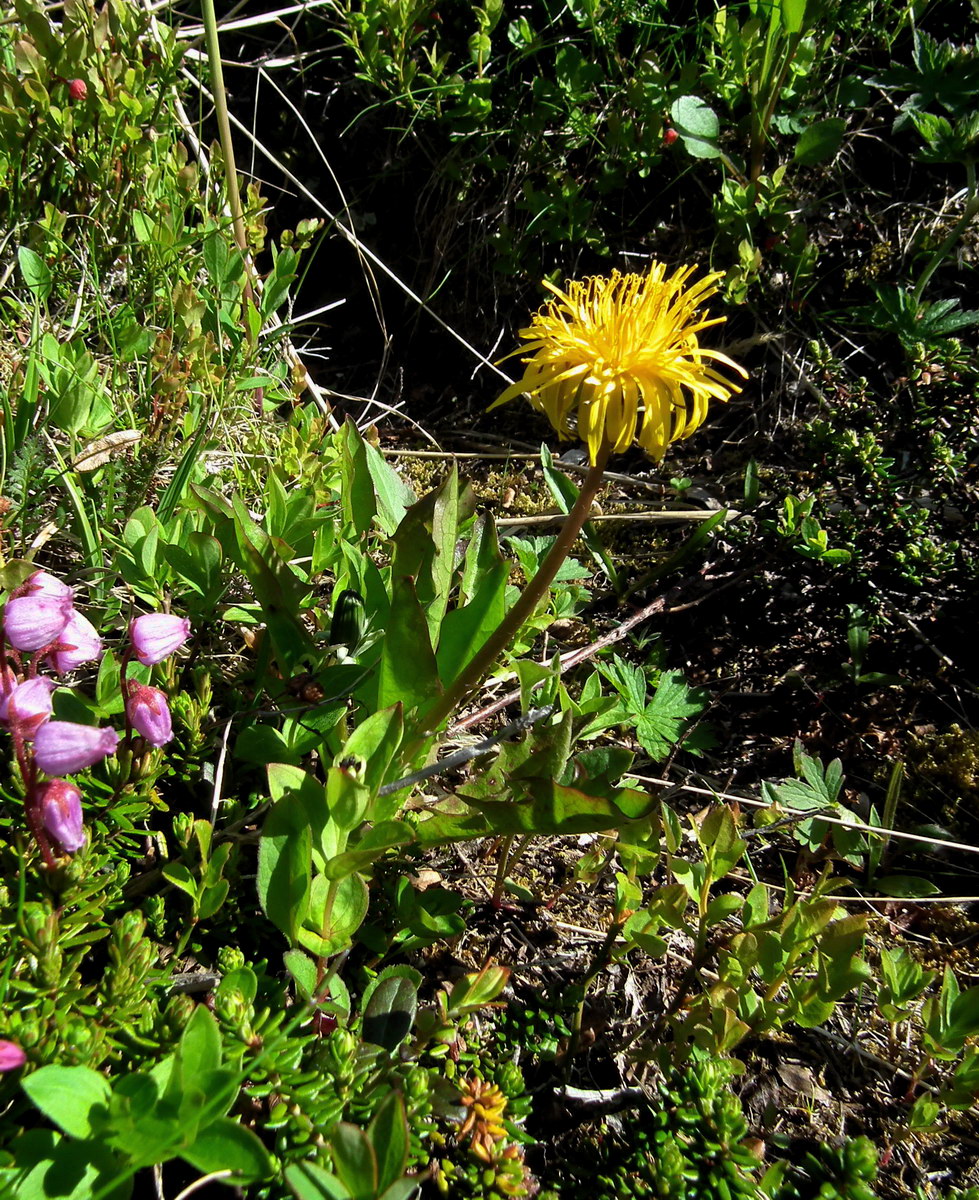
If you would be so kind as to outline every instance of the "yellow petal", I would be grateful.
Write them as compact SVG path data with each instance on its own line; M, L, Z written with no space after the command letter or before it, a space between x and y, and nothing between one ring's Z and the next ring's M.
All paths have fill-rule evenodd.
M721 366L746 379L746 372L722 352L701 348L698 335L725 319L708 316L702 305L717 292L723 275L713 271L693 281L694 266L681 266L669 276L666 264L653 261L644 275L614 271L608 276L568 282L563 290L548 281L544 284L551 295L520 335L525 344L517 352L524 364L523 378L503 391L497 405L524 393L563 437L570 434L576 409L578 434L587 443L593 463L606 442L615 451L623 451L635 440L652 456L661 457L670 442L690 435L705 421L710 400L726 401L741 388L716 369Z

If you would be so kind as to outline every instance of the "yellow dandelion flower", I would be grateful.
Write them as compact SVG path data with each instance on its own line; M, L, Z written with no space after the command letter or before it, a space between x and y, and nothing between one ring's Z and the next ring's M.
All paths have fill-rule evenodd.
M525 393L536 408L545 414L562 439L577 435L587 443L592 466L603 451L622 452L636 440L648 455L658 462L670 443L687 437L705 421L709 399L725 401L740 389L711 365L718 362L747 378L747 373L723 353L700 347L698 334L726 318L706 318L699 309L718 289L719 272L687 285L696 268L684 265L668 278L666 264L654 262L646 275L613 273L610 277L593 277L568 283L566 292L544 281L554 295L519 334L529 343L513 354L528 353L523 376L500 396L493 408Z

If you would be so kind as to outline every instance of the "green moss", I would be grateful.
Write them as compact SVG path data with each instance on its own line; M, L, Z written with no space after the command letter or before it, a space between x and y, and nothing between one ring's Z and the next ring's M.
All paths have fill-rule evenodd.
M941 821L951 829L960 831L963 823L971 826L979 823L979 731L965 729L954 723L946 732L932 734L915 740L908 757L917 777L923 806L933 810L935 802L934 793L939 792L943 800Z
M963 729L954 723L947 732L920 739L915 743L914 764L920 775L964 795L979 793L979 731Z

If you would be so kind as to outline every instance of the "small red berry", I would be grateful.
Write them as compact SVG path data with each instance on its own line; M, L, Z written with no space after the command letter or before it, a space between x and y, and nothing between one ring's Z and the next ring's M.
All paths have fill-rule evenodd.
M671 146L678 139L679 135L677 130L671 127L665 129L663 136L663 142L664 146Z
M72 101L81 101L86 99L87 95L87 84L83 79L77 78L70 81L68 85L69 95Z

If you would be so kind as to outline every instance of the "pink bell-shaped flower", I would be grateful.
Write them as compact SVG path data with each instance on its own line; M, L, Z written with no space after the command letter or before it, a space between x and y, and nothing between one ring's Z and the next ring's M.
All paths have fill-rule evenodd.
M87 663L99 660L103 652L102 643L95 627L79 612L74 610L57 640L57 648L48 655L48 660L55 671L59 674L65 674Z
M6 604L3 619L4 630L8 641L17 650L32 652L49 645L59 638L66 626L73 611L71 595L58 597L42 594L13 596Z
M55 779L39 785L38 792L42 822L46 831L54 838L65 852L72 853L85 845L85 835L81 803L81 793L77 787L64 779Z
M130 638L136 658L143 665L150 666L162 661L182 646L190 637L190 623L188 619L161 613L151 613L135 618L130 625Z
M54 776L73 773L95 764L108 755L114 754L118 743L118 735L114 729L107 727L98 728L70 722L53 720L41 725L35 736L34 753L37 764L46 774Z
M9 726L15 726L22 737L26 739L33 738L39 726L50 718L52 711L52 693L56 687L55 681L41 677L36 677L19 683L13 688L5 702L0 701L0 719Z
M159 689L144 685L134 680L126 680L125 685L127 718L134 729L153 746L161 747L173 738L171 715L165 693Z
M73 596L73 589L54 576L44 571L36 571L25 582L13 591L12 597L33 596L44 596L50 598L71 600Z
M16 1070L23 1066L26 1062L26 1056L22 1048L11 1040L0 1039L0 1073Z

